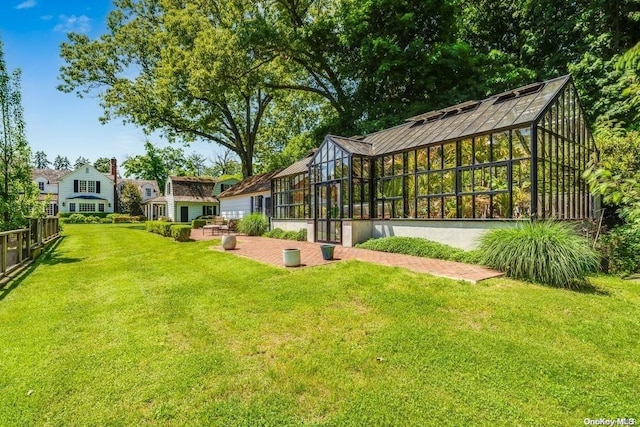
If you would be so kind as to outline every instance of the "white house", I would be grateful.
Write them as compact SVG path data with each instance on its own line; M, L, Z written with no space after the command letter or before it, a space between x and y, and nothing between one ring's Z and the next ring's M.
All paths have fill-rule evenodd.
M220 203L220 215L226 218L230 218L239 219L254 212L258 212L268 217L271 217L272 208L271 197L271 180L278 171L274 171L268 173L252 176L240 182L218 195Z
M116 201L115 184L115 174L111 175L107 175L98 171L93 165L87 164L71 172L58 179L58 191L59 211L73 213L113 213ZM112 172L115 172L114 163L112 161Z
M58 182L60 178L68 173L68 171L62 171L50 169L33 169L32 174L34 182L38 185L39 193L38 200L48 202L45 208L46 215L57 215L59 209L58 198Z
M219 202L216 196L240 181L234 178L222 179L217 178L195 177L184 177L170 176L167 181L165 189L165 197L167 205L167 215L171 220L181 222L188 222L199 216L206 215L219 215Z

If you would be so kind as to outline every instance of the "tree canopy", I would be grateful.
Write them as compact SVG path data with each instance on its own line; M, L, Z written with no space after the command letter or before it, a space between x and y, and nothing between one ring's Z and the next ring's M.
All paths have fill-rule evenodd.
M33 180L31 169L31 152L26 138L20 87L21 73L19 69L9 73L4 58L3 44L0 40L0 231L9 230L24 227L26 217L36 207L38 190Z
M171 141L208 140L238 155L244 176L285 165L329 133L350 136L374 131L398 123L409 116L571 72L590 121L615 119L637 127L637 53L626 53L640 40L639 1L580 0L571 2L516 0L426 0L416 3L387 0L288 0L179 2L155 0L115 0L106 33L95 39L72 32L60 52L66 63L61 70L61 90L83 96L96 93L104 108L103 120L118 118L137 124L149 132L160 131Z

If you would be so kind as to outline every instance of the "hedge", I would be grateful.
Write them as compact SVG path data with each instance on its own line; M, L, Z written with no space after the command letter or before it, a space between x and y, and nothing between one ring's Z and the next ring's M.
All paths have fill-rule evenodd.
M186 242L190 240L191 226L187 225L171 225L170 228L171 234L176 241L182 242Z

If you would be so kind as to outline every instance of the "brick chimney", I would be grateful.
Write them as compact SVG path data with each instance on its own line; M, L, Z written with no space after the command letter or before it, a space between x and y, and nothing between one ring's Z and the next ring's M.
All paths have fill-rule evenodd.
M118 193L117 188L117 179L118 181L117 172L117 160L115 157L110 160L111 171L110 175L113 177L114 185L113 208L113 212L117 213L119 211L118 207L119 207Z

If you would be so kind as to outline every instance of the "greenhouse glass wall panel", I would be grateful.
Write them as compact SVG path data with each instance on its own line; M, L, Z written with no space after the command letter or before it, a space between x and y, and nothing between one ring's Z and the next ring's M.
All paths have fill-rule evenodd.
M306 160L307 170L297 178L300 183L308 183L308 189L297 198L291 194L293 183L280 178L274 179L274 197L277 215L306 215L315 221L315 241L339 243L343 237L342 220L374 220L444 220L470 221L540 219L582 219L593 217L593 201L582 175L588 162L598 154L570 77L565 76L498 94L481 101L472 101L410 118L406 123L362 137L351 138L329 135L314 155ZM292 200L303 201L308 205L291 213Z

